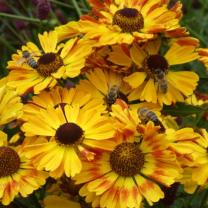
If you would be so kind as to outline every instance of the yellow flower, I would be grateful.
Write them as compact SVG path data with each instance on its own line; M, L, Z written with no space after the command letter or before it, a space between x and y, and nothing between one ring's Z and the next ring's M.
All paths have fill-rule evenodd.
M81 159L86 158L91 161L95 154L92 148L104 149L108 149L115 143L109 139L114 136L114 128L111 121L108 117L101 115L103 107L92 107L93 99L81 105L75 102L68 104L68 101L62 102L55 106L52 106L47 108L39 107L39 111L36 110L27 115L26 120L22 127L22 131L25 132L25 136L41 136L41 138L34 138L34 140L41 141L36 144L28 144L25 148L28 157L33 159L35 166L39 169L45 169L46 171L50 171L50 175L55 178L60 177L65 173L67 177L73 176L81 171L82 167ZM70 90L69 94L71 94Z
M92 95L76 88L73 88L69 89L56 86L55 88L49 91L43 91L39 94L35 96L32 97L32 101L29 101L23 108L23 115L20 117L24 120L29 120L31 115L33 116L36 114L38 114L41 109L54 108L58 107L59 105L63 107L65 104L74 105L78 105L86 110L95 109L96 107L96 110L102 112L105 110L105 106L103 105L103 101L97 98L92 99Z
M199 61L201 61L205 66L207 70L208 68L208 48L199 48L197 51L199 55Z
M58 208L56 207L65 208L69 207L72 208L86 208L91 206L85 202L84 198L79 195L79 190L81 186L82 185L75 185L75 183L72 179L65 176L60 179L61 180L56 180L56 183L50 184L48 184L46 191L46 197L44 197L43 202L43 207L46 208Z
M208 142L208 134L205 129L200 129L200 134L195 132L190 128L184 128L177 131L167 130L168 136L171 142L170 145L170 149L176 153L178 162L183 168L183 177L177 181L184 185L184 190L188 193L193 194L196 189L199 185L203 187L207 186L208 182L208 170L207 166L208 162L208 156L207 152Z
M169 148L176 153L179 164L183 167L193 167L195 164L195 157L193 154L197 152L198 152L199 146L197 145L196 144L197 139L201 138L199 137L201 136L197 133L191 128L183 128L177 131L173 129L167 129L166 132L168 135L168 139L171 141L170 146Z
M88 72L92 70L92 69L99 68L103 70L109 70L117 73L121 75L128 75L130 72L129 67L123 66L125 67L115 64L113 64L107 60L108 56L111 51L110 47L108 46L105 46L101 47L95 48L94 52L90 55L86 62L86 66L85 66L84 70L81 71L86 72ZM118 53L117 55L119 55Z
M200 131L201 136L196 140L196 145L197 143L198 147L194 153L193 152L193 156L195 160L195 164L193 168L192 169L192 175L191 180L195 182L198 185L203 186L207 185L208 181L208 155L207 151L208 145L208 134L206 130L205 129L201 129Z
M136 110L141 107L145 106L155 110L157 111L162 110L160 106L156 104L146 102L137 104L133 103L128 97L131 89L130 88L126 83L122 81L123 77L123 75L112 71L108 69L94 68L96 69L88 71L85 75L87 79L83 80L81 80L77 86L78 91L85 92L91 94L92 97L101 101L104 101L104 103L108 111L110 111L111 107L114 103L119 104L128 108L129 105L132 109Z
M42 35L39 34L39 41L42 49L38 48L36 45L29 41L24 47L23 45L22 50L18 50L17 53L12 56L12 61L8 61L8 68L10 72L8 76L8 85L16 89L19 94L22 94L28 91L34 91L35 94L37 94L41 91L46 88L52 88L57 84L57 79L69 77L75 77L79 75L81 71L85 64L86 59L92 50L92 42L86 41L85 40L76 38L68 40L65 44L58 44L58 37L56 31L46 32ZM29 56L29 58L25 57Z
M171 70L171 66L187 63L194 60L198 58L198 54L194 51L198 45L198 40L190 37L186 37L184 38L180 38L172 41L170 47L164 55L159 52L161 45L160 39L150 41L142 46L135 44L129 49L128 53L122 50L122 47L118 46L115 46L109 57L109 60L114 63L121 65L123 65L125 59L126 66L132 67L132 63L136 71L132 71L132 74L124 78L124 81L128 83L132 88L133 90L129 96L130 100L144 100L148 102L164 104L169 105L178 101L183 103L184 99L184 96L188 96L191 95L196 87L198 79L199 79L197 74L193 72L189 71L177 71Z
M152 122L150 122L146 125L138 125L138 120L132 116L131 119L132 121L130 125L132 129L136 129L136 132L132 131L132 133L127 135L122 133L115 136L116 144L111 150L97 153L94 160L90 162L85 160L83 164L83 168L82 172L74 177L76 184L85 183L80 191L81 196L86 196L86 202L92 202L92 207L103 207L110 208L119 207L123 208L130 207L140 207L142 200L145 198L150 205L164 197L164 194L158 184L169 186L174 183L176 179L180 176L180 169L177 164L175 155L172 151L168 150L169 143L165 134L159 133L159 128L154 126ZM125 116L121 116L124 114L131 115L131 112L126 111L120 116L125 120L126 120ZM114 113L114 104L112 114Z
M197 98L198 97L194 94L193 94L188 97L187 98L185 101L185 103L186 103L190 105L196 106L200 106L203 105L203 104L208 102L208 101L204 101L203 99Z
M161 112L162 109L155 105L151 103L149 103L143 102L145 103L140 103L135 105L135 107L129 111L128 106L123 107L122 105L117 104L112 106L113 110L114 111L110 114L117 118L114 123L115 123L117 130L118 130L124 133L125 131L129 134L129 130L132 131L136 132L136 126L135 122L145 124L149 121L153 121L155 126L159 126L161 132L165 132L166 129L175 129L175 130L179 129L179 128L174 118L170 116L164 116ZM132 117L134 118L132 121Z
M122 75L106 69L95 68L94 70L89 71L86 75L87 80L81 80L77 86L78 90L83 92L90 93L93 97L101 100L104 101L107 109L110 110L111 105L118 101L119 100L121 100L127 103L127 104L131 104L129 99L128 101L128 95L130 92L130 88L127 84L122 81L123 77Z
M10 89L6 86L7 80L8 79L4 78L0 80L0 126L8 123L20 117L22 113L22 109L23 105L21 102L21 99L14 90Z
M45 179L47 178L48 174L42 171L39 171L34 168L30 160L26 158L24 153L21 147L17 147L9 146L7 140L7 135L0 131L0 188L0 202L4 205L8 205L13 201L16 196L21 195L22 197L26 197L34 191L41 187L41 186L45 184Z
M69 199L66 197L62 196L50 195L49 195L44 198L44 207L47 208L58 208L56 207L63 208L69 207L72 208L81 208L81 206L78 202L71 200L73 199Z
M113 0L101 2L98 0L95 1L90 1L92 8L91 16L88 15L82 16L80 21L76 23L75 22L66 24L66 25L56 28L60 39L63 39L71 36L77 33L81 33L86 35L86 38L98 40L98 45L112 45L118 43L120 44L123 43L131 44L134 40L142 42L151 39L155 38L155 34L164 33L169 36L180 36L185 34L185 29L180 27L179 22L182 15L181 10L182 5L179 2L175 4L175 6L170 9L167 8L167 2L160 0L150 0L146 1L140 0L131 1L127 0Z

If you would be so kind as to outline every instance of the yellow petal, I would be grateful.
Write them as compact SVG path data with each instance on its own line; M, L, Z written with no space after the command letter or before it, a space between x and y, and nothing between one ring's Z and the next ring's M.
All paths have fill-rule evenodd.
M129 76L124 78L123 80L129 84L133 89L139 87L144 81L146 77L147 76L145 72L136 72L132 74Z

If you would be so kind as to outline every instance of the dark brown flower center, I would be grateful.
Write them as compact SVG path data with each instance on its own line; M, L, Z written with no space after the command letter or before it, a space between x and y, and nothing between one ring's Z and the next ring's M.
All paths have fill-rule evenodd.
M20 166L20 158L16 151L9 147L2 146L1 148L0 146L0 178L3 177L9 176L15 173L19 170Z
M136 143L123 143L116 146L116 147L113 151L110 156L110 163L112 170L116 172L117 174L121 176L130 177L135 175L139 173L144 164L144 155L141 151Z
M169 66L167 60L162 56L157 54L155 55L151 55L147 57L144 61L144 68L148 76L156 81L158 85L158 91L161 93L166 94L168 90L168 83L166 79L166 75L168 72L168 68Z
M168 68L169 66L167 60L162 56L158 54L154 55L151 55L147 57L144 61L144 67L149 76L153 77L151 76L153 75L159 71L164 71L162 72L167 73Z
M57 71L60 67L64 65L62 58L58 55L60 54L52 53L47 53L45 54L44 54L39 58L37 63L38 63L37 69L36 69L41 76L47 77L51 75L51 73L53 73Z
M74 123L65 123L58 128L56 132L56 138L58 142L64 145L69 145L74 144L80 141L81 138L82 140L83 132L83 131L81 127Z
M113 25L118 25L122 30L122 32L134 32L138 31L144 27L144 19L142 15L137 9L131 8L126 8L116 11L116 12L113 17Z

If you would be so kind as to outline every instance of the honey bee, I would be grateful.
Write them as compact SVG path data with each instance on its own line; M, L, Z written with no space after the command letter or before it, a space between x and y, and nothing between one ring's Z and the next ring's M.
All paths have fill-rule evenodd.
M164 93L162 94L166 94L168 89L168 85L167 81L165 77L165 73L164 71L160 69L156 69L154 72L154 77L157 82L158 82L159 92Z
M164 131L165 129L165 128L162 123L158 118L156 114L152 111L145 107L138 109L137 112L138 116L142 122L142 123L146 124L149 121L151 121L156 125L161 127L161 131Z
M115 85L112 85L109 89L108 93L106 97L107 101L107 104L110 106L114 104L116 100L119 96L119 86Z
M19 61L18 64L21 64L26 63L31 67L35 69L39 66L38 65L36 61L33 57L35 56L35 53L30 53L29 51L25 50L22 52L22 57Z

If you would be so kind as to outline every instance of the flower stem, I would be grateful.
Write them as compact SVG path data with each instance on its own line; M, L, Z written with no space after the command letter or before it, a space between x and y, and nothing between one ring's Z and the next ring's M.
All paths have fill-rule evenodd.
M29 22L40 23L41 21L39 19L27 17L25 16L16 15L5 13L0 12L0 17L10 18L15 19L24 20Z
M75 7L69 4L66 4L66 3L55 0L48 0L51 2L60 6L71 9L75 9L73 8ZM88 9L82 8L79 9L83 12L88 12Z
M6 39L1 36L0 37L0 42L5 45L6 48L13 52L14 52L17 50L10 44L9 43Z
M186 26L186 27L189 31L191 34L192 35L199 39L200 41L203 45L205 47L207 44L206 40L199 34L194 30L187 25Z
M76 0L71 0L73 5L76 10L77 13L80 17L82 14L82 12L80 8L79 9L79 5L78 5Z

